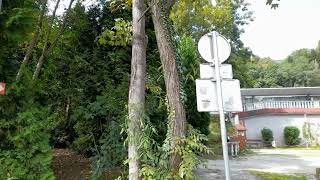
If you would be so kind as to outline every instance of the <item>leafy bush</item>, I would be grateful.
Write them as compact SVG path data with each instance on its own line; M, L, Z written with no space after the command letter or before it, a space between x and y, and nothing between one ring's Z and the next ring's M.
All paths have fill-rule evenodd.
M287 126L289 127L285 127L284 132L285 144L289 145L290 146L299 145L301 141L300 137L299 139L300 131L297 127L291 126Z
M22 113L19 113L17 118L9 121L8 122L0 121L0 129L3 133L2 140L6 142L0 152L0 177L6 179L54 179L54 176L50 166L52 158L51 149L49 145L49 137L48 128L53 126L50 122L53 122L53 116L47 117L47 109L40 109L34 108Z
M141 143L139 146L140 148L142 167L140 174L143 179L175 179L179 180L186 179L197 179L197 176L194 171L198 166L204 162L204 159L201 158L201 155L206 154L211 154L213 151L204 144L208 140L206 135L201 134L199 130L195 129L189 124L187 130L187 135L184 137L180 137L178 141L179 145L172 149L168 143L170 142L170 136L165 142L162 146L150 138L150 136L153 132L152 128L147 125L145 129L141 138ZM176 172L171 168L169 158L173 154L178 154L182 159L178 172Z
M273 137L273 133L271 129L267 128L263 128L261 131L262 136L263 140L267 145L271 145L272 141L274 140Z

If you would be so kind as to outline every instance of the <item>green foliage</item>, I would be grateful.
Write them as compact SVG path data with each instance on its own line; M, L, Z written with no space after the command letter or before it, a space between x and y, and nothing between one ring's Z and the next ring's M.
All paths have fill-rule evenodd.
M232 52L231 56L227 62L233 65L234 78L239 79L242 87L252 87L255 79L248 73L249 69L247 65L253 53L248 49L243 47L243 43L241 41L240 36L243 31L242 27L252 21L252 12L248 8L248 3L242 0L240 1L218 1L218 5L213 8L207 0L197 0L193 1L185 0L178 0L176 3L171 12L170 17L173 20L173 24L178 36L181 38L185 35L190 36L197 42L201 36L213 30L217 31L226 37L231 40Z
M249 68L248 74L253 77L252 83L253 87L291 87L314 86L320 86L320 79L318 65L317 61L314 54L315 50L311 49L301 49L294 52L290 55L284 60L280 62L276 62L269 58L258 58L254 59L248 64Z
M112 170L120 167L127 154L125 147L122 142L123 142L120 135L119 137L119 132L121 132L121 127L119 123L115 121L111 121L106 128L105 132L102 136L99 142L98 141L95 145L97 149L97 154L92 159L94 163L93 165L93 169L94 171L92 177L94 179L98 179L103 176L107 169L108 170Z
M184 101L188 123L190 123L194 128L198 129L202 133L208 135L209 133L208 126L209 128L210 117L209 113L201 113L197 111L196 97L196 93L195 80L199 78L199 67L200 59L198 56L196 45L191 36L183 36L178 44L178 53L180 57L181 61L182 81L182 85L184 93Z
M273 135L273 133L271 129L267 128L263 128L261 131L262 138L264 142L265 143L269 146L271 146L272 141L274 140Z
M0 14L0 50L2 46L8 45L8 43L20 42L26 40L26 37L28 37L28 33L32 31L37 18L38 12L38 8L36 3L32 0L3 0L2 4L3 4L2 10Z
M212 151L202 143L207 142L207 137L199 132L201 131L194 129L189 124L187 132L188 132L186 137L181 137L177 142L179 145L174 149L170 149L170 139L166 139L165 143L161 146L157 145L157 143L148 137L149 134L153 131L145 129L143 135L141 138L140 151L141 155L140 159L142 163L142 168L140 172L142 179L197 179L194 170L201 164L203 164L203 160L200 156L204 154L208 154ZM179 154L182 159L178 172L173 171L170 167L170 163L169 158L172 154ZM148 135L144 136L146 134Z
M248 171L252 174L259 177L263 178L265 180L306 180L308 179L304 176L300 176L288 175L277 173L264 172L256 171Z
M285 127L284 132L284 134L285 144L291 146L299 145L301 140L299 137L300 133L300 131L297 127L291 126L287 126L289 127Z
M251 18L251 12L248 13L247 4L242 1L218 1L218 5L213 8L207 0L197 0L193 1L185 0L179 0L175 5L172 10L170 16L174 23L175 30L180 36L185 35L190 35L197 40L204 34L213 30L217 30L218 31L225 36L235 41L239 38L240 30L238 25L242 25L247 23L247 20Z
M48 109L38 109L34 108L22 113L19 113L16 119L12 119L8 121L2 120L0 122L0 129L2 136L2 147L0 153L0 177L7 179L54 179L54 175L50 168L52 156L51 153L51 148L49 145L49 137L48 130L54 127L53 121L56 117L52 115L48 116Z
M115 18L115 23L114 27L110 30L108 29L104 31L101 35L99 39L99 43L105 45L103 44L108 44L112 46L126 46L130 44L131 44L132 38L132 23L131 21L127 21L122 18L117 18L116 20Z
M281 0L267 0L266 4L271 6L271 9L275 9L279 7L279 3L277 3Z

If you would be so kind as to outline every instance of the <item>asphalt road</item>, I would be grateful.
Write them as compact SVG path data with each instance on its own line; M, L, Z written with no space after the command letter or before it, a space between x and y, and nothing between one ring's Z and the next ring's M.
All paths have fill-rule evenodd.
M232 180L254 180L259 179L249 174L248 170L264 171L269 172L288 174L302 175L306 175L308 180L311 179L315 179L315 168L320 168L320 150L308 150L276 149L263 149L259 150L255 150L255 154L230 160L230 164L232 177ZM224 165L223 160L208 160L207 168L199 168L197 172L202 178L206 180L217 179L224 179Z

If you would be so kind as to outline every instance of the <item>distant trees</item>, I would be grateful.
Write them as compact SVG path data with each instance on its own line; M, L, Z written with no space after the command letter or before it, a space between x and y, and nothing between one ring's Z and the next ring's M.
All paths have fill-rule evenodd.
M275 61L269 58L260 58L256 57L252 59L250 63L248 63L249 70L247 73L248 75L253 77L252 87L288 87L311 86L320 86L320 72L318 66L318 47L315 49L302 49L295 51L282 61Z

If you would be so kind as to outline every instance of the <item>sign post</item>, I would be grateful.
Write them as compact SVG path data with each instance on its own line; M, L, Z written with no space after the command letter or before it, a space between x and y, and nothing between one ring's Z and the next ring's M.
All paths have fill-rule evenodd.
M218 33L214 31L213 30L212 34L209 34L211 40L210 43L211 58L214 60L215 71L216 81L216 87L218 106L220 119L221 135L223 152L224 162L225 174L226 180L230 180L231 179L230 174L230 170L228 153L227 136L226 128L225 123L225 117L223 105L223 99L222 95L221 82L222 80L220 76L220 65L221 65L218 52L218 40L217 42Z
M228 151L227 132L225 122L225 112L242 112L242 106L239 80L233 79L232 70L232 66L228 64L221 64L227 60L231 53L231 48L229 42L217 32L213 31L201 37L198 44L198 50L203 59L209 63L200 65L200 76L202 79L196 79L197 103L197 108L199 112L209 112L219 114L221 131L221 136L223 152L225 173L226 180L231 180Z

